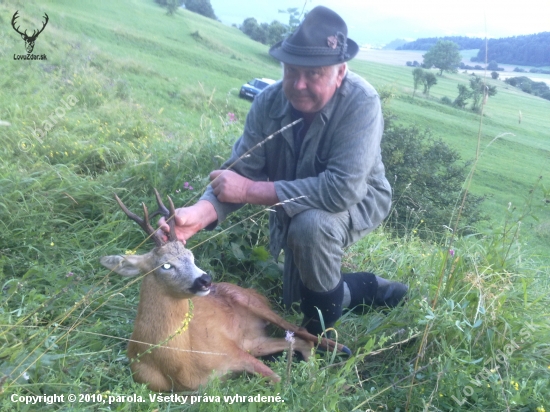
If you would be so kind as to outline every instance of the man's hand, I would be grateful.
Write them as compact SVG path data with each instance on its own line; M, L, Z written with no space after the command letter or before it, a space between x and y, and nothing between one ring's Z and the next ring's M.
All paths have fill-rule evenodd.
M274 205L279 202L273 182L254 181L244 177L235 172L228 170L215 170L210 173L211 186L214 194L220 202L235 203L245 203L268 206Z
M187 239L188 239L211 223L217 220L217 214L212 204L207 201L203 200L196 203L194 206L179 208L175 210L175 231L177 239L185 243ZM162 231L166 234L170 233L170 228L163 216L158 223Z
M209 177L211 181L211 186L215 195L221 202L234 203L248 203L247 196L248 191L254 182L230 170L215 170L210 173Z

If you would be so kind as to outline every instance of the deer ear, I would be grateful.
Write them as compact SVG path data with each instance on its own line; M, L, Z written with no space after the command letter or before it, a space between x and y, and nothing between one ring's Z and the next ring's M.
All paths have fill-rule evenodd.
M105 256L100 259L100 263L107 268L123 276L130 277L135 276L140 274L141 272L139 267L143 260L144 256L140 255L115 255L111 256Z

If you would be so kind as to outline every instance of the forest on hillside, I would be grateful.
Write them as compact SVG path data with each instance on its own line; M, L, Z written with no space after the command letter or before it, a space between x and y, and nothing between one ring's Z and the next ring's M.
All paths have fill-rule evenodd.
M550 32L544 32L536 34L496 39L489 39L486 47L483 43L478 53L471 61L481 62L485 61L486 51L487 46L487 61L495 60L499 63L539 66L546 66L550 65Z
M452 41L458 45L460 50L466 50L479 49L483 46L484 40L480 38L474 38L463 36L446 36L444 37L420 38L416 40L402 45L396 48L396 50L428 50L437 43L438 40Z
M497 63L536 66L546 66L550 65L550 32L544 32L536 34L493 39L488 39L486 44L485 39L477 38L472 38L461 36L453 36L426 38L422 38L412 42L407 43L397 48L397 50L428 50L440 40L448 40L452 41L458 45L460 50L475 49L479 49L478 54L470 59L474 62L497 61Z

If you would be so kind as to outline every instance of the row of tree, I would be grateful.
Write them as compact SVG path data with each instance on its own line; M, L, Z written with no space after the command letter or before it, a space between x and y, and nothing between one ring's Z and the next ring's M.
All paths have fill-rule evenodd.
M283 39L288 32L288 26L281 23L275 20L269 24L265 23L258 23L256 19L252 17L245 19L239 29L252 39L266 45L272 45Z
M550 87L544 82L538 82L534 81L529 78L524 76L518 77L513 77L505 79L505 83L512 85L512 86L520 88L522 91L541 97L545 99L550 100Z
M396 50L428 50L432 47L439 41L451 41L457 45L460 50L465 50L478 49L483 46L484 40L480 38L473 38L462 36L444 36L446 37L421 38L411 42L402 45L396 48Z
M506 64L512 64L538 66L546 66L550 65L550 32L544 32L536 34L486 40L479 38L472 38L460 36L450 36L438 38L422 38L412 42L407 43L397 48L397 50L428 50L436 45L439 41L451 41L457 45L458 50L471 49L479 49L477 56L471 58L472 62L496 61Z
M300 23L300 18L304 16L303 9L301 12L299 8L288 8L285 10L278 9L279 13L287 14L289 23L287 25L275 20L270 23L260 23L253 17L246 18L238 28L244 33L252 39L259 42L270 46L284 39L289 34L293 32Z
M486 84L482 77L472 74L470 81L469 88L461 83L457 85L459 93L455 100L453 101L446 97L442 99L443 103L462 109L466 107L468 99L472 99L471 109L477 112L480 110L482 99L496 95L497 91L495 86ZM427 71L420 67L416 67L412 72L413 78L413 99L420 84L424 86L423 93L428 97L431 87L437 84L437 77L431 72ZM494 71L493 79L498 78L498 73ZM506 82L515 86L517 84L508 81ZM531 86L529 85L527 86L531 91ZM537 88L537 93L540 91Z
M211 19L218 20L216 16L212 6L209 0L155 0L156 3L162 6L167 8L168 14L172 14L176 12L178 8L184 5L187 10L200 14Z
M550 32L543 32L543 33L495 39L489 39L486 45L483 44L477 55L470 60L482 63L485 59L497 61L501 63L512 64L538 66L546 66L550 65Z

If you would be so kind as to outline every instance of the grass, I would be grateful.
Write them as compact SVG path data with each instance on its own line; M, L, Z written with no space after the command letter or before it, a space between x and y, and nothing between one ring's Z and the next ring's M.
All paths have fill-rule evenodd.
M51 21L36 43L35 52L48 54L47 62L10 61L12 54L23 52L23 42L6 23L1 25L0 119L11 126L0 126L3 144L0 148L0 294L0 402L3 410L35 410L36 406L12 401L12 397L65 394L65 401L39 407L45 410L342 410L438 410L533 411L544 406L549 410L550 334L545 313L549 303L548 263L531 255L529 242L542 242L538 235L524 236L526 217L540 202L542 185L528 193L547 168L548 142L544 135L548 102L502 87L486 108L482 148L503 132L513 132L494 141L480 158L473 186L475 194L490 190L495 195L485 205L492 216L491 227L480 228L480 234L442 246L420 241L413 226L402 239L392 238L390 228L383 227L346 251L345 270L369 270L410 284L409 302L391 311L373 310L363 314L347 313L337 326L338 337L355 352L349 359L324 353L307 363L293 363L288 379L283 359L271 365L285 379L275 386L256 376L239 376L225 382L215 381L199 392L186 395L202 398L194 403L150 401L151 392L132 381L125 350L138 302L138 285L104 270L99 264L100 256L133 250L148 251L141 232L118 209L111 195L115 192L134 210L142 200L151 204L153 186L180 205L189 202L207 183L206 174L228 156L233 141L241 133L249 103L237 97L238 86L257 75L278 78L280 66L267 57L265 46L250 41L237 30L183 11L170 18L150 0L112 2L100 0L86 3L63 1L24 2L6 1L0 4L0 22L7 23L18 8L24 25L37 25L44 10ZM200 233L189 243L200 267L214 274L217 279L259 288L279 308L282 287L276 263L266 258L266 212L247 220L258 208L245 208L223 227L245 220L230 230ZM395 94L389 106L401 122L427 126L471 159L475 153L478 119L472 112L455 110L437 102L442 95L452 96L458 82L467 82L466 76L446 75L432 90L432 98L410 98L411 70L356 61L351 65L380 89ZM286 402L225 402L223 396L279 396ZM55 121L48 132L37 140L30 131ZM91 402L67 403L69 393L87 396ZM539 225L548 224L548 211L536 212ZM121 397L134 394L146 400L137 404ZM299 323L301 315L291 311L286 318ZM517 124L517 107L523 111L522 124ZM230 123L228 113L235 113L238 122ZM70 95L78 100L67 108ZM61 117L55 113L59 107L66 109Z
M510 202L515 207L521 207L541 175L544 183L550 171L550 144L548 139L547 114L550 109L550 102L524 93L497 80L488 80L489 84L497 86L497 95L489 99L485 111L480 143L481 155L471 189L474 194L489 196L484 203L484 209L491 217L502 217ZM476 157L479 116L469 110L458 110L441 104L439 100L445 96L454 99L458 93L457 84L469 84L469 76L462 74L445 74L431 90L429 99L418 93L416 98L412 98L412 69L359 61L351 66L379 89L388 89L395 96L390 106L392 112L396 113L400 122L417 125L422 128L427 128L457 150L466 161ZM529 248L545 260L549 245L545 228L550 220L550 211L545 205L545 197L541 196L537 203L537 220L527 220L532 230L523 237Z

